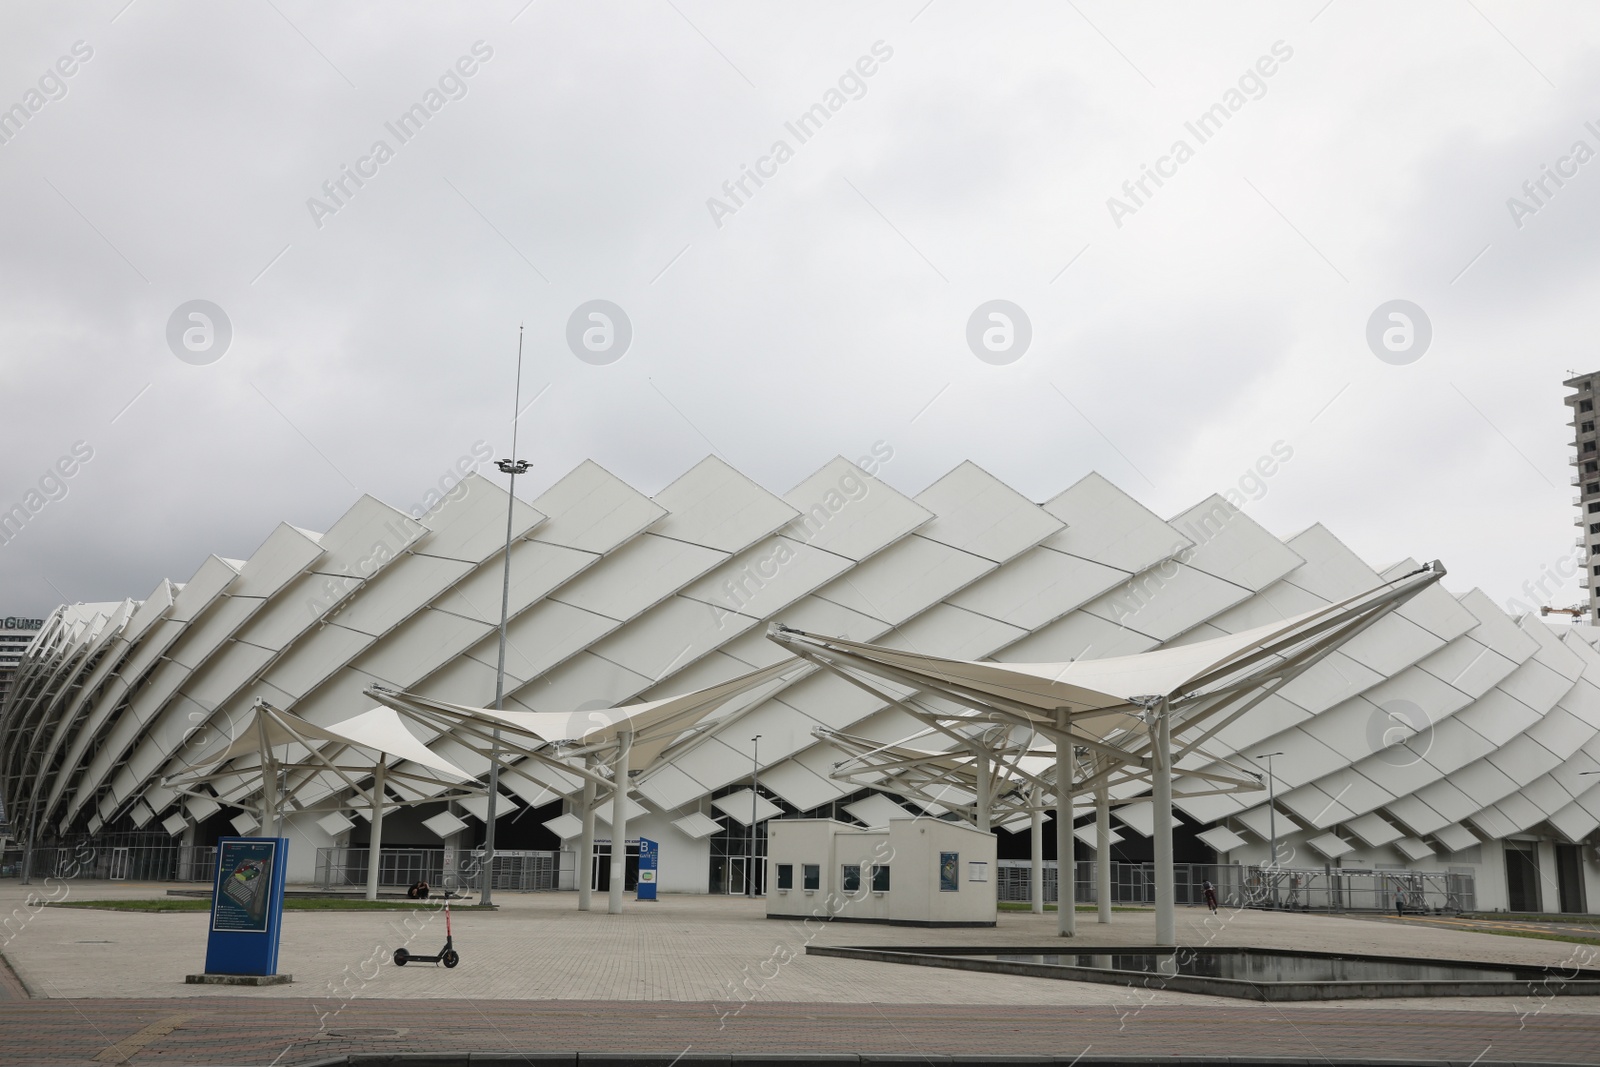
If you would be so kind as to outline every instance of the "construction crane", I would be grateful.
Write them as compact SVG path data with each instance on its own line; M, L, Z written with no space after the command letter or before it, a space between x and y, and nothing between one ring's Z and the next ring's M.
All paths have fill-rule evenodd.
M1540 608L1540 616L1548 616L1552 614L1566 614L1575 620L1589 613L1590 608L1586 605L1576 605L1565 608L1554 608L1547 605Z

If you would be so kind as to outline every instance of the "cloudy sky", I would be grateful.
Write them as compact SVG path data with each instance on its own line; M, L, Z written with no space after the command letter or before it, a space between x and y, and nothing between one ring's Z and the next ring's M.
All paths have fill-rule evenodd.
M5 6L0 36L0 511L23 505L29 521L0 548L0 614L42 614L61 601L143 598L162 576L184 581L209 553L246 558L280 520L323 530L364 491L406 509L480 440L509 453L518 326L526 329L522 435L529 497L589 457L651 494L712 451L780 494L835 455L893 447L883 478L912 494L967 458L1040 501L1096 469L1165 517L1234 486L1280 441L1293 456L1251 492L1248 513L1282 536L1321 520L1373 563L1442 557L1457 592L1478 584L1502 603L1574 549L1563 377L1600 367L1592 315L1600 199L1600 9L1501 1L1182 4L905 2L772 5L689 0L440 4L103 2Z

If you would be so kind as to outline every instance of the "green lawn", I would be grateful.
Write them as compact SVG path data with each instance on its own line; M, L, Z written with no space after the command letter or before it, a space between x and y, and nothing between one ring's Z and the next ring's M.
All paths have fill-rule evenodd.
M207 899L170 897L146 899L63 901L49 906L130 912L209 912L212 903ZM284 908L288 911L389 911L410 910L442 903L437 900L414 903L399 901L334 898L308 898L290 897L285 899Z
M1550 933L1491 927L1481 927L1471 931L1497 935L1556 941L1578 944L1591 945L1600 945L1600 938L1595 938L1555 933Z
M1560 923L1576 925L1593 925L1595 917L1584 913L1521 913L1499 912L1461 912L1458 917L1464 919L1503 921L1522 921Z

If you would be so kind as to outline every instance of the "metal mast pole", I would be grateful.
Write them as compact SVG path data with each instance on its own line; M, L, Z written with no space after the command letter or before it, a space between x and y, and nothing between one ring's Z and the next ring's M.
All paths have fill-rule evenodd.
M757 884L755 874L755 834L757 818L758 792L759 742L761 735L756 735L753 739L752 776L752 817L750 827L750 848L747 863L748 895L754 898Z
M528 469L528 461L516 459L522 366L523 330L519 325L518 353L513 424L512 458L497 461L497 468L510 476L503 574L502 613L500 622L495 704L496 711L503 708L512 539L515 503L515 477ZM500 731L497 726L492 733L491 755L486 812L485 850L481 904L491 905L495 845L496 813L500 761L499 752Z
M1275 907L1279 903L1276 871L1277 865L1277 839L1275 825L1275 778L1271 756L1267 756L1269 783L1269 819L1270 857L1269 862L1273 872L1273 902Z
M1267 875L1272 881L1272 902L1275 907L1278 903L1277 868L1277 841L1275 815L1275 778L1272 761L1274 756L1285 754L1281 751L1252 756L1258 762L1263 760L1268 764L1269 798L1268 808L1269 814L1269 841L1270 853L1268 861L1264 868Z
M35 844L35 837L37 821L36 800L30 800L29 823L26 849L24 854L21 884L30 886Z

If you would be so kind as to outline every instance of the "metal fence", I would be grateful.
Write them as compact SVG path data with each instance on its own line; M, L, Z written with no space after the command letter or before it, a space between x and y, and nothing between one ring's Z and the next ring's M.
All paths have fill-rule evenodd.
M1474 877L1470 874L1435 871L1381 870L1341 868L1269 868L1237 864L1179 864L1174 864L1174 902L1181 905L1202 905L1204 881L1215 885L1220 906L1276 908L1307 911L1395 911L1399 906L1410 912L1452 912L1476 910ZM1150 905L1155 903L1154 864L1111 863L1113 905ZM1000 860L998 866L997 890L1001 902L1031 902L1030 860ZM1078 903L1098 903L1093 861L1075 861L1074 900ZM1044 862L1044 902L1058 902L1057 863Z
M32 879L64 878L146 882L196 882L209 884L213 879L216 848L212 846L187 846L175 843L170 845L100 846L47 846L34 849L31 872ZM25 848L13 845L0 852L0 878L20 877L24 868Z
M443 849L379 849L379 886L406 887L423 880L433 887L476 890L482 889L482 851ZM573 852L496 850L492 885L495 890L547 891L572 887L575 856ZM324 889L364 887L367 883L369 849L362 847L330 847L317 849L315 885Z

